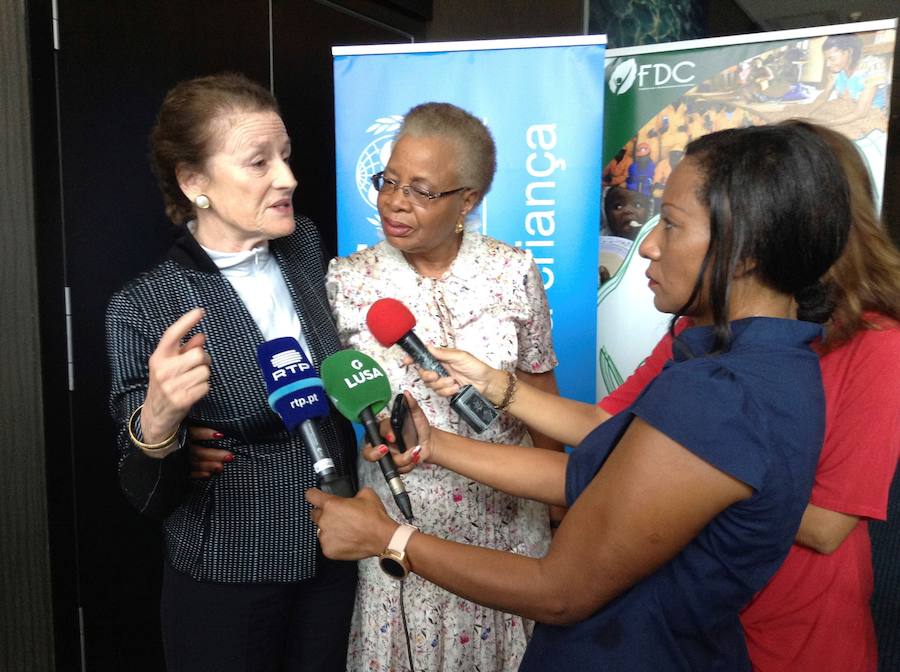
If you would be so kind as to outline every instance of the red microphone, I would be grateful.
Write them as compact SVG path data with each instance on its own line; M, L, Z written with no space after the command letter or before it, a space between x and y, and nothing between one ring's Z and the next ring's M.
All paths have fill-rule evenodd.
M416 321L415 317L403 303L393 298L384 298L373 303L367 314L366 321L369 329L378 342L386 348L396 344L409 354L419 368L435 371L442 377L446 377L450 374L431 354L413 331ZM471 385L465 385L450 400L451 408L477 433L483 432L499 415L499 411Z

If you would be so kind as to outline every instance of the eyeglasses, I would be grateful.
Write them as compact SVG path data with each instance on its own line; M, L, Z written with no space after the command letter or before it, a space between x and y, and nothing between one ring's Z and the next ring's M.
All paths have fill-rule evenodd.
M394 193L399 189L402 190L403 195L413 203L422 206L427 206L431 201L460 192L468 188L462 187L456 189L440 192L432 192L415 185L401 185L395 180L385 177L383 170L371 177L371 181L375 190L386 195Z

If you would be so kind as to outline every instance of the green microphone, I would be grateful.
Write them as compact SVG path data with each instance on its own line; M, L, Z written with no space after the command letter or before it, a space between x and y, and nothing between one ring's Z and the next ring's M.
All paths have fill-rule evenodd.
M386 406L392 397L391 388L386 373L371 357L355 350L342 350L322 360L320 371L326 392L334 405L341 414L352 422L360 422L364 425L368 441L375 447L384 443L379 431L375 415ZM389 451L378 462L397 505L406 518L411 521L413 517L410 499Z

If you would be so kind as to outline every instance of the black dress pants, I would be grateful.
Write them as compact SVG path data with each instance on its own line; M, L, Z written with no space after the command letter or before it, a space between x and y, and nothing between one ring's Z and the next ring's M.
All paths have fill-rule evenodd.
M357 580L356 563L327 560L319 553L317 577L304 581L286 584L231 584L199 582L165 564L161 604L161 620L166 663L169 672L345 672L347 648Z

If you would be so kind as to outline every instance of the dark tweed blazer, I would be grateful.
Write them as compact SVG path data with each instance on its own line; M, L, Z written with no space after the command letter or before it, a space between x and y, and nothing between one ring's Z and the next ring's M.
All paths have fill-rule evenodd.
M222 582L294 582L315 575L316 539L303 493L316 483L312 463L299 437L288 433L278 417L268 408L265 384L256 362L256 347L264 338L236 292L189 233L178 240L164 261L128 284L110 300L106 318L107 342L112 373L111 412L118 428L119 478L127 498L142 512L163 518L168 558L174 567L198 580ZM220 430L226 437L214 445L232 451L236 459L208 481L191 481L188 476L186 447L161 460L147 457L129 441L126 424L131 413L144 400L148 378L148 360L166 327L193 307L204 307L207 312L199 327L206 335L211 362L210 393L193 407L186 422ZM341 348L324 290L325 262L314 223L299 216L294 234L270 242L270 249L279 264L294 302L316 369L324 358ZM350 424L333 409L331 415L319 423L323 438L341 472L355 474L355 437Z

